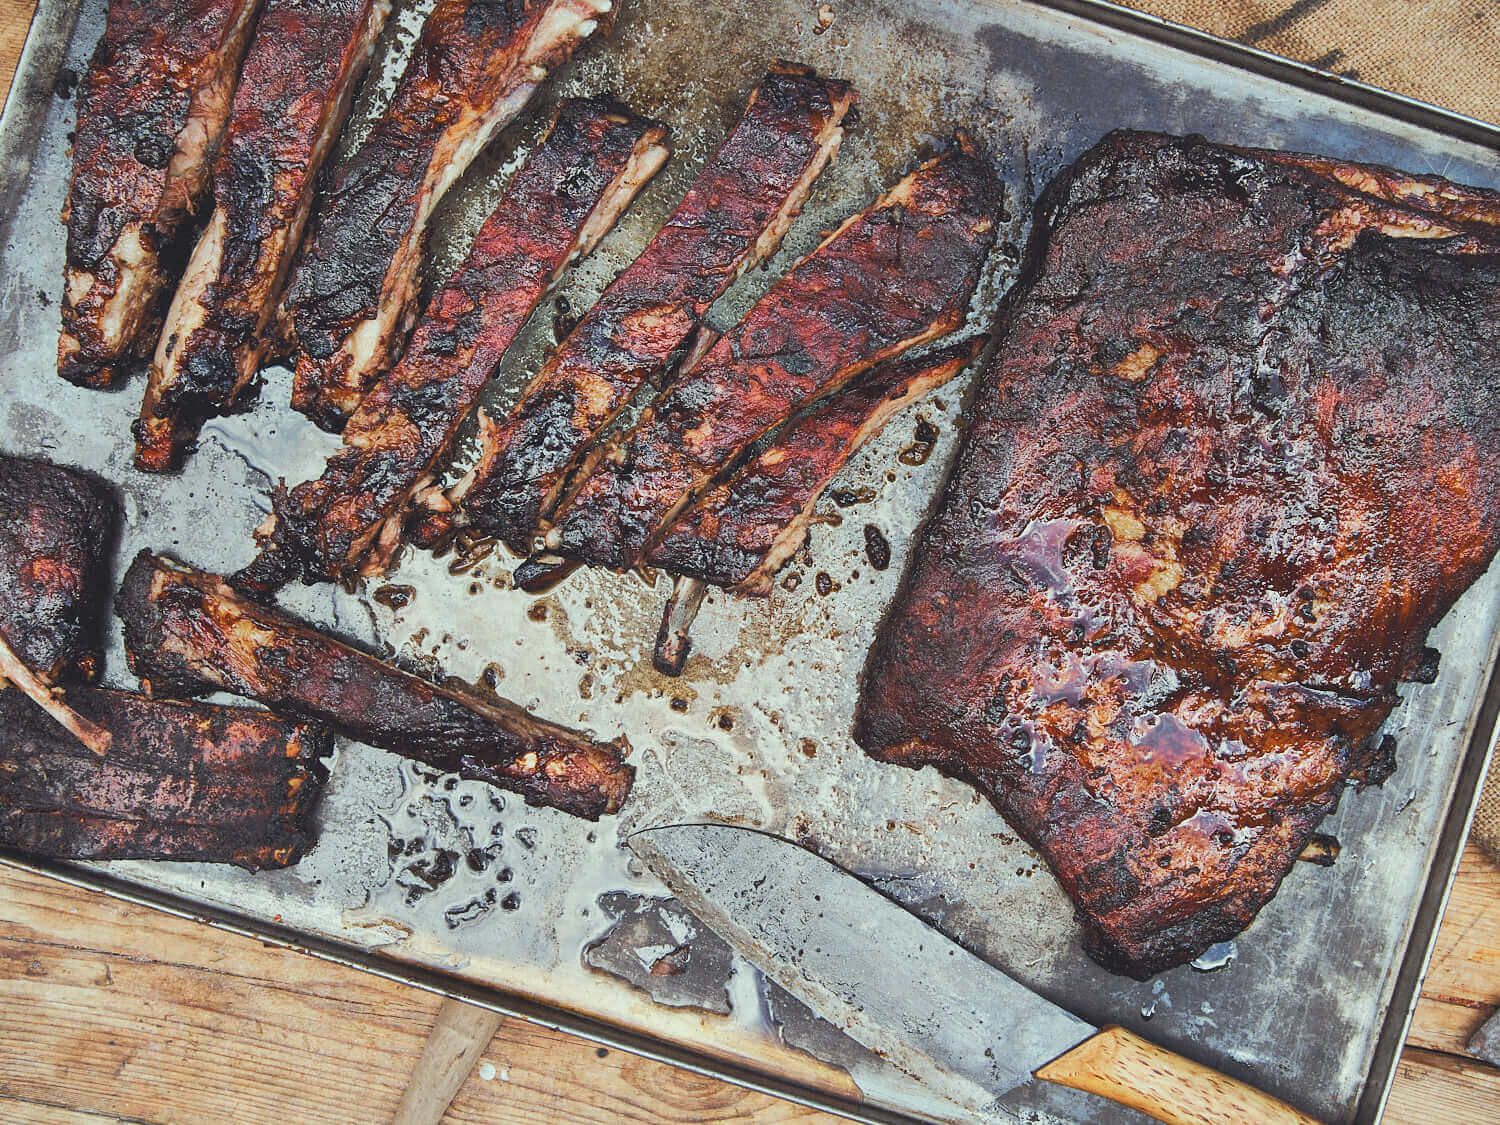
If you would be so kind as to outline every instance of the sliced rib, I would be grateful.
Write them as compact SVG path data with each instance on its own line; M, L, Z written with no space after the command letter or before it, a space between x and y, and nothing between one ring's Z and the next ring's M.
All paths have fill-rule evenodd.
M161 262L183 223L200 205L230 109L237 69L261 0L110 0L104 33L80 87L69 198L63 215L68 234L57 368L62 376L82 386L108 387L151 352L163 291L172 282Z
M1114 133L1048 188L1039 207L1026 272L1009 302L997 356L978 387L971 431L866 665L854 735L876 759L940 769L977 787L1047 860L1076 906L1088 951L1109 968L1144 978L1238 934L1269 899L1349 780L1370 781L1393 762L1377 730L1396 704L1398 682L1436 674L1425 636L1496 555L1500 526L1500 195L1377 169L1141 133Z
M130 692L80 686L70 691L71 704L112 736L111 752L104 760L83 752L52 720L13 692L0 690L0 720L8 735L0 744L0 843L39 855L68 859L141 859L233 863L251 870L294 864L311 842L312 816L322 785L317 760L331 751L331 740L322 729L246 708L155 700Z
M107 581L107 551L113 539L118 510L109 486L81 472L41 462L0 455L0 686L9 680L97 754L108 749L109 733L73 710L55 685L65 680L91 679L99 667L100 610Z
M888 363L815 405L776 432L748 462L706 491L667 530L647 558L654 566L747 596L768 597L775 575L806 541L814 507L827 486L849 459L895 415L921 396L949 381L973 361L985 342L981 336L922 355Z
M678 376L563 505L546 537L547 548L584 562L627 570L643 558L657 536L722 468L804 402L837 389L875 365L952 331L961 323L992 241L1001 188L986 161L964 137L944 154L926 162L863 211L850 218L772 288L690 371Z
M496 133L519 113L551 69L566 62L612 8L610 0L438 0L391 102L357 152L334 169L332 184L320 200L309 244L288 291L286 306L297 343L293 405L326 429L340 430L371 382L396 359L415 315L426 228L438 201Z
M462 423L532 311L567 264L590 251L667 159L664 125L638 117L607 97L564 101L549 133L515 173L504 197L479 232L469 256L429 304L401 361L369 391L345 428L342 448L331 457L322 476L276 497L273 525L262 534L263 556L246 574L244 587L263 593L295 568L306 581L339 580L385 570L399 544L413 496L437 471Z
M87 473L39 461L0 454L0 633L26 664L47 680L91 679L98 670L101 614L108 582L107 552L114 538L119 508L108 485Z
M196 437L200 421L228 410L250 385L261 361L277 303L315 195L318 171L343 126L353 96L389 12L389 0L267 0L242 69L223 146L215 167L214 212L194 251L165 320L136 429L136 466L156 473L175 468Z
M602 745L580 733L534 717L515 704L434 685L321 632L283 612L244 599L217 577L143 551L131 565L116 601L131 667L153 693L194 695L218 689L257 700L278 711L326 722L341 734L522 795L529 804L546 805L589 819L618 811L630 789L635 771L621 759L629 747L622 739Z
M619 274L537 374L505 419L488 429L484 462L464 497L467 521L525 551L542 515L549 511L587 443L618 414L644 382L660 373L689 338L711 306L742 273L774 253L820 172L837 151L842 135L841 122L856 99L851 87L791 63L775 63L753 93L739 122L708 161L670 219L633 264Z

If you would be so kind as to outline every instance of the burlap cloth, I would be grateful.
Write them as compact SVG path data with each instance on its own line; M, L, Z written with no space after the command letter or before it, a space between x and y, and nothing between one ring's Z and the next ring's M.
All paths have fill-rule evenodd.
M1122 0L1129 6L1363 81L1435 103L1489 121L1500 122L1500 3L1492 0L1183 0Z
M1493 0L1168 0L1122 0L1131 7L1493 122L1500 122L1500 2ZM1473 825L1472 838L1500 861L1500 763L1492 765Z

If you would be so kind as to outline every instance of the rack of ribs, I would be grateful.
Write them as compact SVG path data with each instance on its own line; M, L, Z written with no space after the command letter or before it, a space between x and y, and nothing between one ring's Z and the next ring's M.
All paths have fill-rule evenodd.
M1077 907L1089 952L1107 968L1145 978L1240 932L1266 903L1346 784L1379 781L1395 762L1378 729L1396 704L1398 682L1436 675L1425 635L1492 561L1500 537L1500 195L1378 169L1158 135L1113 133L1054 183L1039 201L1025 275L1006 305L1000 347L982 382L958 464L866 662L854 737L876 759L938 769L978 788L1046 859Z
M321 477L276 496L273 523L260 535L266 549L259 560L234 580L239 588L265 594L296 568L308 582L384 572L398 546L414 495L431 479L476 400L533 310L566 265L591 251L667 159L664 125L634 115L608 97L565 100L548 134L515 173L503 199L480 230L468 257L430 302L401 361L368 392L344 429L342 448L330 458Z
M632 265L621 272L563 341L502 422L487 426L483 464L463 495L465 518L479 530L503 538L524 553L539 522L556 500L589 442L616 417L642 385L663 371L701 323L709 308L743 272L767 260L777 249L820 173L837 152L842 136L842 121L857 98L847 83L823 78L804 66L777 61L751 95L742 116L688 190L676 210Z
M632 785L634 770L622 760L629 747L622 739L602 745L579 733L537 718L513 703L437 686L325 634L279 610L245 600L218 577L143 551L130 566L116 601L131 667L153 693L174 696L223 691L260 701L273 710L322 722L349 738L415 758L434 767L520 793L529 804L547 805L590 820L619 810Z
M415 314L425 236L429 220L440 199L497 132L519 114L551 69L565 62L610 13L612 0L438 0L390 103L358 150L334 169L331 185L320 199L307 248L290 284L285 304L297 346L292 404L326 429L339 431L376 375L387 369L400 351Z
M185 219L196 211L207 188L212 164L228 117L238 66L261 0L110 0L104 33L80 86L71 183L63 217L67 233L58 372L81 386L106 388L150 353L162 294L170 281L162 261Z
M8 735L0 749L0 844L48 857L68 859L142 859L232 863L253 870L294 864L311 842L311 820L323 780L317 760L331 751L331 738L319 728L281 719L261 710L156 700L131 692L85 687L69 691L69 700L80 713L112 735L110 753L102 759L86 751L46 715L14 691L0 690L0 720Z
M214 175L214 211L193 252L170 308L157 347L136 431L136 466L156 473L175 468L195 438L201 420L227 411L251 384L261 362L274 312L315 195L318 171L337 138L389 11L389 0L267 0L244 63Z
M964 136L944 153L925 162L863 211L851 217L781 279L692 369L682 373L643 413L635 428L597 459L594 472L560 508L544 538L547 548L569 558L623 570L635 566L701 489L751 445L805 402L835 391L874 366L954 330L961 323L992 241L1001 188L987 161Z
M91 680L98 671L101 594L107 587L107 552L113 540L118 509L109 487L87 474L42 462L0 455L0 618L0 689L9 681L93 751L100 754L109 748L109 733L71 708L55 685L68 681Z

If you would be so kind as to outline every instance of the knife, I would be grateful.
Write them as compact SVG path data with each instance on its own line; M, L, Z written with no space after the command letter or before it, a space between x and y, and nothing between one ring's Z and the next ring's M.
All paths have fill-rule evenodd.
M825 859L790 841L753 830L712 823L651 828L633 834L627 843L689 910L771 979L865 1046L931 1088L973 1083L989 1103L1034 1077L1103 1097L1173 1125L1218 1125L1223 1122L1316 1124L1316 1119L1240 1081L1159 1047L1121 1027L1096 1027L1046 999L953 942L900 905Z

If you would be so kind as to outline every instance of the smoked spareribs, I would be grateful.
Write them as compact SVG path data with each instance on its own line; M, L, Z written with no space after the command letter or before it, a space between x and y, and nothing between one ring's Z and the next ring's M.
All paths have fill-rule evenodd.
M1078 908L1089 952L1108 967L1144 978L1241 931L1275 892L1307 838L1347 784L1389 767L1376 730L1395 705L1397 684L1434 674L1425 635L1493 559L1500 528L1500 195L1387 170L1127 131L1106 138L1049 188L1038 206L1027 272L1007 303L999 351L978 389L973 422L938 512L928 526L866 665L854 734L876 759L931 766L977 786L1045 857Z

